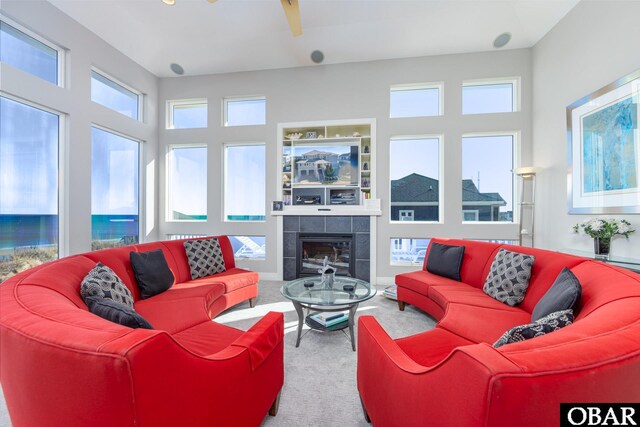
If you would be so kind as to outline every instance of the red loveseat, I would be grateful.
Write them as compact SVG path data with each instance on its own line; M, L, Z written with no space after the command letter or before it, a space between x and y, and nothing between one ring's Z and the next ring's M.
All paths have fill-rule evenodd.
M13 426L134 426L259 425L267 413L275 415L284 377L283 358L283 317L281 313L268 313L246 332L211 321L213 317L232 305L257 296L258 274L235 267L232 248L227 236L218 236L227 268L226 272L190 281L190 272L182 240L158 242L104 250L67 257L18 274L0 285L0 379ZM135 308L155 329L132 329L103 319L89 312L80 295L81 281L98 261L113 269L131 291L135 301ZM176 280L168 291L141 301L129 260L130 251L144 252L161 249Z
M439 320L435 329L393 341L372 316L359 316L357 384L365 413L376 426L543 426L560 425L560 403L589 402L640 402L640 275L599 262L555 252L531 248L461 240L433 239L434 242L465 247L460 282L426 272L426 259L422 270L396 276L397 292L400 309L407 303L415 305ZM516 325L530 323L532 310L566 265L575 275L582 285L582 295L573 324L550 334L496 348L491 345L506 331ZM524 301L516 307L510 307L484 294L482 288L495 254L501 248L535 256L530 283Z

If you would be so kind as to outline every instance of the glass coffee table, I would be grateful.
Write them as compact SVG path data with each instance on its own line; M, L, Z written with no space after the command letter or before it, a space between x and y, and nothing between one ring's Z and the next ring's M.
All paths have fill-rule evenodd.
M343 330L348 328L353 351L357 350L354 335L354 319L357 308L360 303L373 297L376 293L376 289L369 283L358 279L347 277L336 277L331 288L327 288L321 281L321 276L296 279L282 286L281 292L284 297L292 301L298 315L299 320L297 335L296 347L299 347L302 335L303 324L307 324L311 329L325 331ZM348 321L326 327L309 317L317 313L345 311L349 310ZM306 308L307 314L303 313Z

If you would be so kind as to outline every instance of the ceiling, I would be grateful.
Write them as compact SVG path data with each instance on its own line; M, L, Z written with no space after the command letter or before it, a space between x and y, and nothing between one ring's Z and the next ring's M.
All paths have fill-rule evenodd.
M48 0L54 5L123 53L159 77L175 76L168 66L174 62L183 66L186 75L196 75L314 65L309 54L317 49L324 53L324 64L329 64L444 54L492 51L494 38L504 32L510 32L514 37L504 49L528 48L534 45L577 4L579 0L299 0L303 34L297 38L291 35L280 0L219 0L212 4L204 0L176 0L175 6L168 6L160 0Z

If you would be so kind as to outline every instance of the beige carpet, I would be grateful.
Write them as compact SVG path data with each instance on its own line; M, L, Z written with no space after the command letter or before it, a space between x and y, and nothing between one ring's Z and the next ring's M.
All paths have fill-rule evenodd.
M246 330L268 311L277 311L285 313L285 383L281 395L279 414L275 417L267 416L261 425L270 427L279 426L301 427L306 426L369 426L364 419L356 386L356 352L352 351L349 339L342 331L326 332L309 331L303 337L299 348L295 348L297 315L291 302L282 297L279 290L284 282L272 281L261 281L257 307L249 308L248 303L240 304L217 317L215 321ZM433 328L435 321L424 313L409 306L402 313L398 310L396 302L382 297L380 288L378 295L360 305L356 316L366 314L375 316L389 334L394 338L410 335ZM3 396L0 392L0 426L11 426Z

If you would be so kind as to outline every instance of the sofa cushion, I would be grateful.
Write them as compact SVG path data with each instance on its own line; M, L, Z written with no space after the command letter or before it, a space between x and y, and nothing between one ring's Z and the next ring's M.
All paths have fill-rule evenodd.
M494 299L489 297L480 289L462 283L456 285L443 285L433 286L429 288L429 298L445 310L448 304L453 303L497 309L497 310L520 311L520 308L508 306Z
M96 296L88 296L85 299L90 312L105 319L118 324L132 328L154 329L151 325L131 307L113 300Z
M580 283L574 274L569 269L565 267L558 276L551 287L539 301L534 308L532 315L532 323L552 313L569 309L575 310L580 300L582 289Z
M427 271L445 277L458 281L460 281L460 269L462 264L465 248L464 246L453 246L432 242L426 265Z
M500 347L507 344L523 341L550 333L558 330L573 323L574 320L573 311L569 309L552 313L534 322L528 324L516 326L504 333L493 345L496 348Z
M147 252L130 252L130 260L140 292L142 300L163 292L170 288L174 282L174 276L169 267L161 249Z
M535 257L533 256L509 251L501 248L496 255L493 261L483 289L489 296L510 306L514 306L522 302L524 299L531 275L531 271Z
M221 248L217 239L188 240L184 242L184 246L188 261L192 280L223 272L226 270L225 263Z
M501 308L493 308L477 306L473 306L457 303L449 303L447 307L447 311L444 317L437 325L437 326L462 337L475 343L480 343L482 342L492 344L507 330L515 326L525 324L530 322L530 313L518 308L512 308L500 303Z
M132 294L126 286L114 271L100 262L98 262L94 268L88 272L81 284L80 294L86 303L86 297L93 296L108 299L124 304L132 308L134 307L134 302Z
M461 286L461 283L454 280L437 275L424 270L414 271L415 272L404 273L396 275L395 280L396 286L403 287L426 296L428 295L429 288L432 286L441 285Z
M226 294L247 286L256 285L259 281L259 277L258 273L251 271L238 268L233 268L225 271L225 272L216 274L215 277L206 277L186 282L186 286L197 286L202 283L219 283L224 285Z
M468 340L450 332L440 328L436 328L415 335L395 340L399 347L413 360L423 366L433 366L444 360L448 354L456 348L462 346L475 344Z
M245 333L241 330L211 321L205 321L182 331L172 335L173 339L189 351L200 356L205 356L213 354L226 348Z

